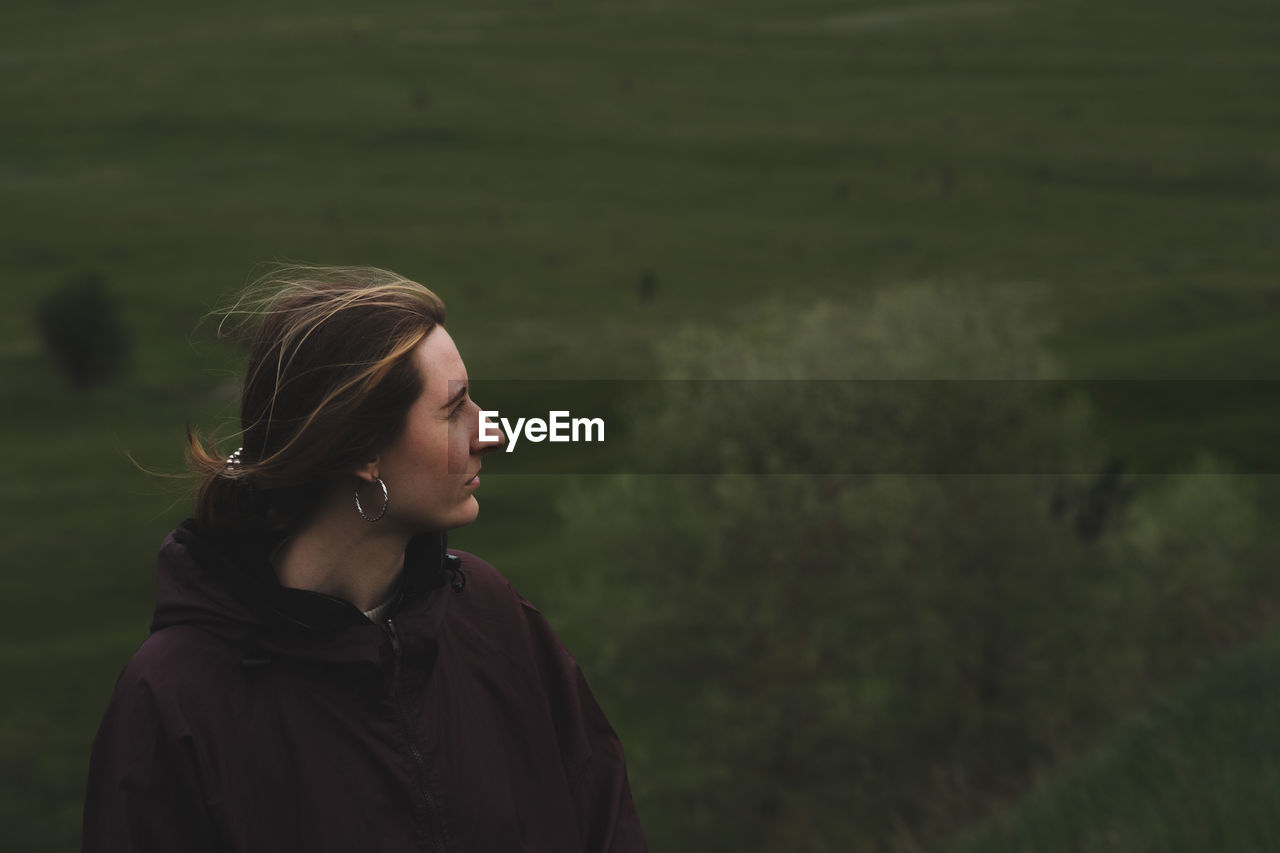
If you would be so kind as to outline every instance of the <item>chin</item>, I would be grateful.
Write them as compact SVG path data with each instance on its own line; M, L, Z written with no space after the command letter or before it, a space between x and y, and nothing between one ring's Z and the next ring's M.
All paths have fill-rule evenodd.
M428 514L410 520L406 519L402 522L407 524L413 532L445 531L462 527L471 524L479 515L479 504L473 496L469 496L466 500L447 511Z
M449 523L442 529L453 529L465 526L470 524L476 520L479 514L479 505L474 496L469 496L466 500L459 508L457 512L453 513Z

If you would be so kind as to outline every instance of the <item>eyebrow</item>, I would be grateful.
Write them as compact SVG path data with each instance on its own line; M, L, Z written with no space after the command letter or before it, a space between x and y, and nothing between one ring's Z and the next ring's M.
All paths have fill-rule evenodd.
M461 399L467 394L468 388L465 383L449 400L442 404L441 408L448 408Z

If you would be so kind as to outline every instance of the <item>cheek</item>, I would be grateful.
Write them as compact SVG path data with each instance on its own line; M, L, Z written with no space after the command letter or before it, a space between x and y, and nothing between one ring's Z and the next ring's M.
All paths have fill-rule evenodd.
M449 475L454 465L455 449L457 441L456 436L459 431L455 424L442 424L430 435L429 439L423 446L424 467L428 468L433 475L444 477Z
M449 437L449 452L451 460L463 460L463 471L466 470L466 460L469 456L473 438L472 431L463 424L459 424L451 433Z

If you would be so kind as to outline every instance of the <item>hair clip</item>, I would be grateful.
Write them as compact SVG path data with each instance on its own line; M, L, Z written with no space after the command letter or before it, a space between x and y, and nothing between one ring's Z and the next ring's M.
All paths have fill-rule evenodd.
M244 447L240 447L226 459L226 464L228 468L237 468L241 466L241 454Z

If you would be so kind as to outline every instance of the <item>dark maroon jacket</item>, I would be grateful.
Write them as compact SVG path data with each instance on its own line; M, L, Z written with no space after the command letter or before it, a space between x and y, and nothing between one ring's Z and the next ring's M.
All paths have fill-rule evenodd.
M158 600L150 635L123 670L93 746L83 826L83 851L396 851L545 851L642 851L646 847L630 794L621 746L576 664L544 619L494 568L470 554L446 552L443 534L414 538L395 602L384 622L375 625L346 600L280 586L268 564L271 542L200 537L188 521L166 539L159 557Z

